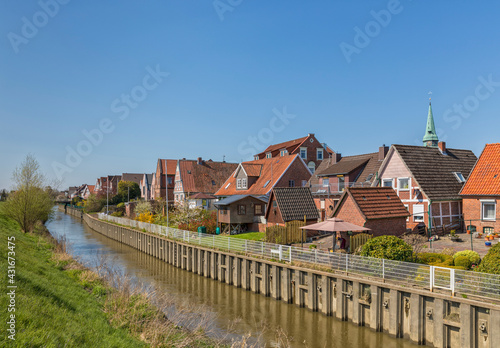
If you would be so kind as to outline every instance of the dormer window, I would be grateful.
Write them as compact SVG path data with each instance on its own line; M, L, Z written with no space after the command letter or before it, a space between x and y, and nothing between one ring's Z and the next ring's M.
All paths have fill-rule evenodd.
M459 183L464 183L466 181L461 172L453 172L454 176L455 176Z
M242 187L240 188L244 189L247 189L247 180L246 178L242 178L241 181L241 185Z
M237 189L241 189L242 187L242 179L237 179Z
M266 153L266 158L272 158L272 156L271 152L267 152L269 153Z
M256 154L254 157L254 160L258 160L259 158L258 154L257 156Z
M288 153L289 152L285 149L282 149L280 152L280 156L282 156L282 157L287 155Z

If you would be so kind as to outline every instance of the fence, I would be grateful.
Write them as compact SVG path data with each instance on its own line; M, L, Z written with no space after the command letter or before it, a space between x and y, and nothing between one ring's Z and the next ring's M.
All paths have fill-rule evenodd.
M372 235L371 235L364 233L359 233L361 234L357 234L354 236L350 236L350 242L349 246L351 251L356 251L362 246L370 239L372 238Z
M140 229L152 233L162 235L168 238L206 247L238 253L243 253L271 260L306 263L312 263L329 269L383 279L418 286L429 290L440 289L451 290L452 294L474 295L500 299L500 275L495 275L455 269L442 268L433 266L339 253L332 253L264 242L254 241L216 235L198 233L124 218L114 217L99 212L98 217L103 220Z
M296 220L294 221L290 221L285 224L285 226L281 226L277 225L266 228L265 234L265 238L267 242L272 242L280 244L290 244L304 242L307 237L306 231L299 228L305 226L305 222Z

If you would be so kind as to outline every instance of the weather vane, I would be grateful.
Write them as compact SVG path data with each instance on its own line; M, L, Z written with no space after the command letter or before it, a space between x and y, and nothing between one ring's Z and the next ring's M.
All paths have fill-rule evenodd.
M432 95L432 91L430 91L428 92L429 98L429 102L431 99Z

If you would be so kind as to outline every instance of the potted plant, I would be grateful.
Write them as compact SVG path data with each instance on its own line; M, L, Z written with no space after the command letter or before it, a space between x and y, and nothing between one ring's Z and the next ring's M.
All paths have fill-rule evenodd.
M452 241L457 241L461 238L458 236L456 236L456 232L455 230L451 230L450 233L450 237Z

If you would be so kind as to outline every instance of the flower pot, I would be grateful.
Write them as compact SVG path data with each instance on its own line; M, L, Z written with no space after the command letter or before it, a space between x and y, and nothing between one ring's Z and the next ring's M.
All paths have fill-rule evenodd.
M490 241L494 239L494 236L492 235L490 235L489 238Z
M488 241L486 243L485 241L485 246L490 247L491 247L491 243L492 242Z

